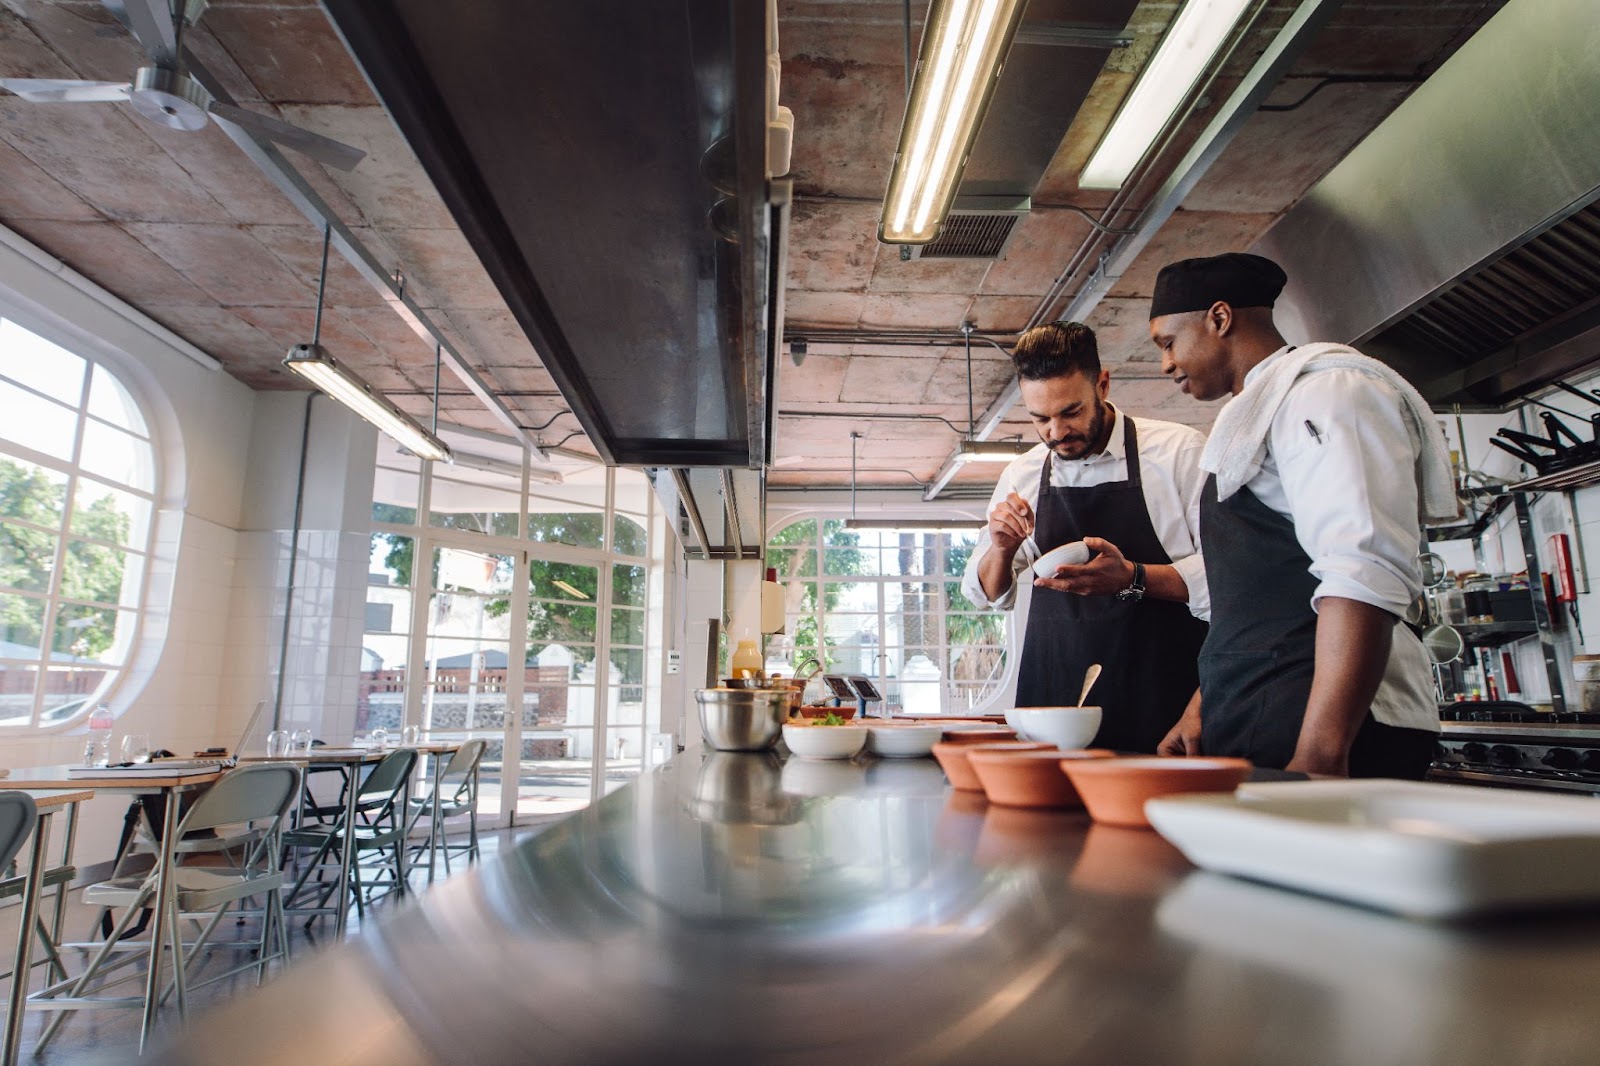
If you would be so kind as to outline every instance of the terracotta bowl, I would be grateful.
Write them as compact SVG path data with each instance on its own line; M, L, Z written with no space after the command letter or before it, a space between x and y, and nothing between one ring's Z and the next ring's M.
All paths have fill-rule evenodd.
M1082 807L1082 802L1072 784L1059 769L1064 758L1113 758L1115 753L1101 749L1076 750L1069 754L1053 749L1019 752L997 752L982 746L975 746L967 760L990 802L1011 807Z
M845 720L854 718L858 705L852 704L848 706L835 707L824 705L801 705L795 708L792 713L804 718L825 718L831 713Z
M1252 764L1246 759L1213 757L1132 757L1107 759L1062 759L1058 765L1076 788L1090 814L1096 822L1111 825L1149 828L1143 806L1147 799L1176 793L1231 792L1250 775Z
M1051 750L1050 745L1034 742L1013 741L987 744L952 743L947 741L935 744L932 749L932 753L955 789L982 793L982 786L968 761L969 755L974 749L995 752L1038 751Z
M966 744L990 744L1018 739L1016 731L1002 725L990 725L977 723L954 728L947 726L943 733L943 741L947 743Z

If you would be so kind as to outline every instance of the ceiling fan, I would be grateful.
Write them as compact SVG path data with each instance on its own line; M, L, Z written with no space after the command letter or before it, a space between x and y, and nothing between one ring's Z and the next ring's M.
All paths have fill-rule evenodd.
M186 26L193 26L205 9L204 0L179 0L179 10L175 15L167 0L102 0L103 5L128 28L153 62L138 69L129 83L62 79L0 78L0 86L32 103L129 102L140 115L171 129L190 131L202 129L211 117L237 126L341 170L350 171L366 156L362 150L271 117L219 102L181 67L182 35Z

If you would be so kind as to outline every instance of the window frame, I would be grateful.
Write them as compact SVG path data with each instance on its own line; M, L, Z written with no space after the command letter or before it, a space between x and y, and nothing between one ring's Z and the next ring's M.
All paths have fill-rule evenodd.
M80 725L99 703L111 703L136 672L136 665L145 653L144 642L166 463L154 409L137 385L95 339L52 328L0 301L0 319L84 362L84 371L75 402L71 405L5 373L0 364L0 376L11 386L72 413L74 421L70 455L58 456L9 439L0 439L0 458L28 464L64 477L60 522L52 528L28 520L0 518L0 523L56 537L46 587L40 590L6 588L0 595L42 600L45 606L41 623L38 656L30 660L12 656L0 658L5 670L34 670L33 695L27 716L0 721L0 736L49 735L69 731ZM64 609L78 608L128 613L127 630L114 629L112 647L121 649L118 663L94 659L70 662L66 668L104 670L104 675L73 713L55 720L43 721L50 670L64 668L54 657L55 632ZM64 595L62 588L70 547L74 541L122 553L125 586L130 568L136 570L131 586L117 603ZM145 509L142 531L132 531L122 544L73 529L80 486L85 482L140 499ZM84 437L91 422L132 438L146 447L147 488L116 480L83 464ZM105 373L126 396L143 424L143 432L113 423L90 409L96 373Z

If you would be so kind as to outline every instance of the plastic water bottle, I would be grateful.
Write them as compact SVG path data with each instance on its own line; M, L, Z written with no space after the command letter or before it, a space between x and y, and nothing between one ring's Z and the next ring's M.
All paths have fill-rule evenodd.
M95 709L89 720L89 737L85 750L85 765L108 766L111 734L114 728L115 720L107 704L101 702Z

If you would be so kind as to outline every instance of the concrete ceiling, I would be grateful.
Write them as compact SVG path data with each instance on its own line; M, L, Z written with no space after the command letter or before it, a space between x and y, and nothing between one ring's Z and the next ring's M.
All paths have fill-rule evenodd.
M882 344L883 332L955 332L965 319L1004 342L1032 320L1054 318L1065 300L1044 298L1094 231L1072 208L1104 209L1109 195L1078 190L1075 177L1177 8L1175 3L1140 2L1128 25L1132 46L1111 53L1033 195L1035 205L1001 261L904 261L873 237L898 131L904 88L901 0L781 0L782 101L796 113L792 176L796 186L787 287L787 330L851 334L781 366L775 487L848 483L851 430L861 430L861 485L912 487L930 480L953 449L968 416L967 366L960 346ZM0 221L222 361L228 372L257 389L296 386L278 365L287 347L311 339L320 234L215 126L190 134L155 127L123 104L39 105L0 93ZM404 272L408 289L526 425L547 443L588 448L548 374L314 0L214 0L187 43L239 103L364 148L368 159L347 175L285 153L379 259ZM1410 85L1380 82L1330 85L1292 113L1258 113L1091 317L1114 378L1113 398L1131 411L1205 426L1214 414L1161 381L1143 331L1153 271L1168 259L1245 248L1404 98ZM1292 102L1325 75L1425 76L1501 6L1502 0L1350 0L1273 96ZM98 0L0 0L0 76L126 80L146 58ZM351 268L332 258L322 340L332 352L414 414L432 410L433 353ZM1269 0L1251 33L1153 169L1155 182L1174 163L1295 6ZM1010 383L1009 361L992 346L973 346L972 401L980 412ZM501 426L447 371L441 405L448 420L488 431ZM996 467L963 469L955 486L983 492ZM998 435L1031 434L1019 410ZM1064 63L1101 53L1058 48Z

